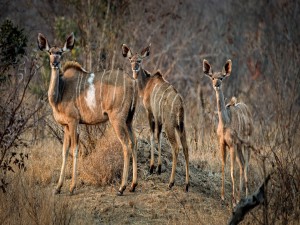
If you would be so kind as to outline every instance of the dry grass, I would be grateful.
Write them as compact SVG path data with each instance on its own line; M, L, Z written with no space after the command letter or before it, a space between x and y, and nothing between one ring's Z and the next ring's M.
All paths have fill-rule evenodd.
M119 182L122 174L123 168L123 152L122 147L111 126L110 126L105 134L98 140L96 140L96 148L89 155L82 158L80 164L80 177L84 183L100 186L114 183Z
M0 224L9 224L13 225L17 224L21 225L30 224L70 224L74 215L74 211L72 207L69 203L69 199L63 196L59 197L53 196L51 188L44 188L38 184L39 182L39 178L35 177L33 173L21 172L17 174L13 174L13 178L10 183L10 185L5 194L1 192L0 195L1 200L0 203Z

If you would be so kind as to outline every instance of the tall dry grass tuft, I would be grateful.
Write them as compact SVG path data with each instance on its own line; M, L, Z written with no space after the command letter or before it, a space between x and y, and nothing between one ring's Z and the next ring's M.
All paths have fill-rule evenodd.
M95 149L88 155L82 158L80 165L80 177L84 183L101 186L114 183L119 182L122 174L123 162L123 154L122 147L111 126L109 126L106 132L100 139L96 140Z
M31 174L30 176L25 172L20 172L15 174L6 193L0 193L0 224L12 225L17 224L21 225L32 224L70 224L75 212L69 202L68 198L63 196L59 197L54 196L49 188L41 188L41 186L37 185L37 181L35 176Z

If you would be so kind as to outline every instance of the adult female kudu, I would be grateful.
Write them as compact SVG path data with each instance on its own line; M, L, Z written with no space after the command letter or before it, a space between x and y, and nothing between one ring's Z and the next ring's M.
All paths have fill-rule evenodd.
M48 93L48 99L53 111L53 115L56 121L64 127L64 138L62 156L63 159L60 176L55 193L60 193L63 184L66 162L70 146L73 151L73 165L72 182L70 188L71 195L76 187L76 172L78 153L78 142L79 138L78 125L83 124L93 125L105 122L109 120L113 127L122 145L124 156L124 164L122 181L117 195L122 195L126 187L128 176L130 152L132 153L133 161L133 179L130 191L134 191L137 184L137 160L135 136L132 130L132 122L135 110L136 100L135 81L122 71L113 69L96 74L88 72L75 62L66 62L62 71L60 63L62 54L71 50L74 46L75 40L73 33L68 37L63 47L51 47L45 36L39 33L37 41L39 49L48 53L50 58L51 74L50 83Z
M174 185L176 167L179 150L179 144L176 137L176 133L178 134L182 145L186 163L186 191L188 191L189 183L189 161L188 148L186 138L186 133L184 123L184 104L182 98L175 88L165 80L159 72L157 72L153 75L142 68L142 61L145 57L150 55L150 45L142 50L141 54L133 54L130 49L124 43L122 46L122 53L124 57L128 57L130 61L134 79L137 79L138 88L139 94L143 101L144 106L147 112L148 119L151 130L151 150L150 173L153 173L154 167L154 143L155 145L154 134L159 142L158 149L159 154L158 157L158 173L161 174L161 142L162 128L164 127L168 139L172 147L173 160L172 165L172 171L169 183L169 189Z
M253 125L252 116L246 104L242 103L237 103L235 97L230 104L226 105L225 104L223 93L221 87L223 79L231 74L232 68L232 63L229 59L224 66L222 72L213 72L212 68L208 61L204 59L203 64L203 68L204 74L210 78L216 94L219 121L217 130L222 160L222 185L221 196L223 201L225 192L224 189L226 154L226 147L228 147L230 151L231 165L232 193L233 203L235 203L234 169L234 163L236 158L240 168L240 186L238 195L238 199L240 199L240 193L243 188L243 177L244 175L246 186L246 195L248 195L248 169L250 157L250 149L243 142L248 142L253 130Z

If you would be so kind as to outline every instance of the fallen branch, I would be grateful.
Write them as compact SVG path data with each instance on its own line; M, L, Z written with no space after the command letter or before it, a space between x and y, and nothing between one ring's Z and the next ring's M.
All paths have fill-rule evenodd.
M236 225L240 223L244 218L244 216L254 208L260 204L264 202L265 196L265 187L270 179L270 176L272 175L268 175L264 182L262 184L255 193L248 197L241 199L241 200L233 210L232 215L228 223L228 225Z

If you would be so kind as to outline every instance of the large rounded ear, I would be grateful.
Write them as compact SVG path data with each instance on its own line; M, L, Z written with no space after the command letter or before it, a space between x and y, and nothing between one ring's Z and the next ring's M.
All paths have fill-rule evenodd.
M75 37L73 31L66 40L65 45L64 43L63 51L66 52L71 51L73 49L75 42Z
M142 58L146 57L150 55L150 52L151 42L147 47L142 50L141 53Z
M225 76L229 76L231 74L232 68L232 62L229 58L229 60L227 60L222 70L222 74Z
M132 57L132 53L130 49L126 44L122 44L122 55L125 57L131 58Z
M208 75L209 76L213 75L212 74L212 70L211 66L207 60L205 58L203 61L203 70L204 74Z
M37 40L38 46L41 51L49 51L50 47L50 46L47 39L46 38L43 34L39 33L38 32L38 36Z

